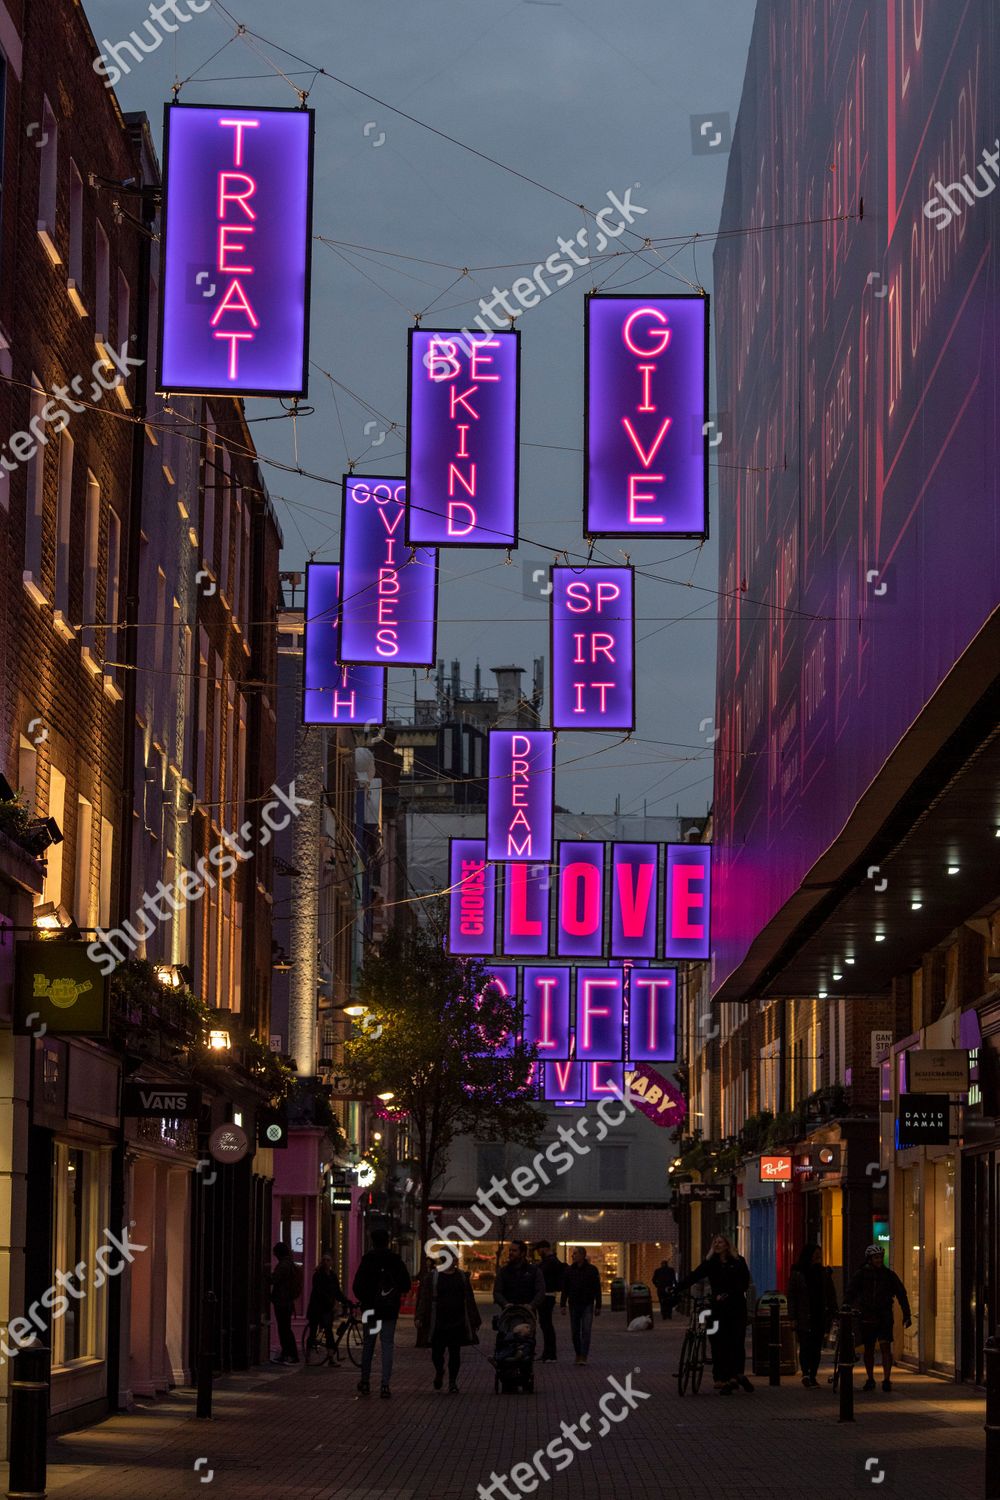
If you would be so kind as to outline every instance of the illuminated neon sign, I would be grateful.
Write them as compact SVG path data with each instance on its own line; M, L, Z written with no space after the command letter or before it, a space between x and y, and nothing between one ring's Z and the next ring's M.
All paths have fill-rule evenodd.
M546 956L549 951L549 905L552 880L548 864L530 865L517 862L506 865L504 877L504 893L502 951L506 956Z
M495 924L495 888L496 868L485 860L485 840L457 839L449 840L449 951L455 955L476 956L492 955L494 948Z
M493 861L551 861L553 850L554 785L554 736L550 730L492 730L488 734L487 857Z
M708 436L706 429L708 394L708 297L697 294L634 296L627 294L596 294L587 296L585 316L585 380L586 400L584 469L585 533L592 536L706 537L708 527ZM702 441L694 440L700 426Z
M631 567L589 568L581 570L555 566L551 571L551 597L552 727L556 729L633 731L635 724L634 646L634 576Z
M658 844L619 844L612 845L611 942L611 955L616 958L652 958L656 955L657 922Z
M542 1095L549 1102L559 1104L584 1104L586 1100L584 1077L584 1064L578 1061L550 1061L542 1064Z
M420 544L489 547L517 545L519 385L520 334L515 331L480 336L418 329L410 329L407 440L407 475L408 491L407 542Z
M711 889L711 846L702 844L667 846L665 890L665 925L664 956L669 959L708 959L710 950L709 918Z
M173 104L166 106L164 130L164 220L157 387L160 392L246 396L301 396L307 393L309 294L314 113L308 109L257 109Z
M632 1062L671 1062L676 1060L677 972L673 969L632 968L629 977L628 1032L627 1055Z
M540 1060L565 1061L572 1057L571 1012L571 970L566 967L544 967L526 966L523 971L523 1037L526 1047L535 1047Z
M565 842L559 844L559 876L557 896L557 951L560 956L593 958L604 956L604 844L600 842Z
M383 668L340 664L337 653L340 567L336 564L309 563L306 569L303 722L308 725L380 725L386 722L386 672Z
M417 549L411 559L403 538L406 490L402 479L346 475L343 482L342 540L342 591L340 657L343 662L395 666L421 666L434 664L436 647L437 557L434 549Z
M576 969L576 1055L578 1059L595 1061L622 1060L624 1053L624 978L622 970L581 967Z
M479 1003L489 991L493 990L503 997L513 997L516 1001L517 991L517 968L509 966L494 966L484 984L479 997ZM498 1038L490 1039L484 1034L484 1052L473 1055L493 1057L507 1057L516 1054L518 1043L518 1029L515 1027Z

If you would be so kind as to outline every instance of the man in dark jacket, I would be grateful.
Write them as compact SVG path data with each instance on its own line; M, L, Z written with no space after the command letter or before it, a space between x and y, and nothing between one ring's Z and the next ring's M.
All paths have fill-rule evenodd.
M562 1291L567 1271L566 1265L559 1260L549 1241L543 1240L535 1244L534 1249L539 1258L538 1264L541 1270L546 1294L539 1310L539 1322L543 1335L543 1345L542 1362L554 1362L558 1356L553 1318L557 1295Z
M717 1234L712 1241L711 1254L686 1277L675 1284L674 1296L706 1277L710 1284L712 1321L709 1335L712 1357L714 1387L720 1395L730 1396L739 1388L751 1393L754 1388L745 1373L745 1346L747 1319L746 1293L751 1281L747 1262L738 1254L725 1236Z
M443 1387L445 1352L448 1356L449 1393L458 1392L457 1379L461 1362L461 1348L477 1342L477 1330L481 1323L481 1315L476 1304L468 1274L460 1270L454 1257L449 1266L439 1270L428 1269L421 1282L415 1317L418 1347L430 1347L434 1372L434 1389L439 1390Z
M495 1278L493 1301L502 1308L512 1304L525 1305L537 1310L541 1307L546 1295L544 1280L540 1266L530 1263L527 1258L527 1243L521 1240L515 1240L510 1243L507 1263L502 1267Z
M577 1365L586 1365L589 1353L593 1320L601 1312L601 1284L598 1269L588 1260L585 1247L579 1246L573 1250L571 1263L566 1272L561 1297L561 1311L564 1315L568 1304L570 1314L571 1332Z
M410 1290L411 1277L401 1257L389 1249L389 1233L383 1228L375 1228L371 1235L371 1248L362 1258L353 1281L353 1292L361 1308L365 1334L362 1349L361 1372L358 1389L363 1396L370 1394L370 1376L377 1337L381 1339L382 1366L380 1396L387 1398L391 1396L390 1383L393 1363L395 1330L403 1294Z
M314 1346L317 1328L322 1326L325 1332L329 1363L334 1362L334 1335L332 1325L335 1307L338 1303L346 1313L347 1300L334 1267L334 1260L331 1252L325 1252L314 1272L307 1312L309 1328L308 1341L310 1347Z
M272 1356L272 1362L286 1364L299 1362L299 1354L291 1322L295 1304L302 1290L302 1272L293 1259L288 1245L284 1242L278 1242L272 1247L276 1264L271 1272L270 1297L280 1343L280 1353Z
M670 1262L664 1259L654 1272L652 1278L653 1285L658 1294L661 1308L661 1316L663 1320L672 1318L673 1308L672 1293L677 1280L676 1273Z
M875 1390L874 1365L874 1345L880 1343L883 1368L882 1391L891 1392L893 1324L893 1301L898 1300L903 1315L904 1327L909 1327L912 1321L910 1307L904 1285L896 1274L885 1265L882 1247L874 1244L866 1248L864 1265L847 1287L845 1301L860 1312L862 1337L867 1378L863 1390Z

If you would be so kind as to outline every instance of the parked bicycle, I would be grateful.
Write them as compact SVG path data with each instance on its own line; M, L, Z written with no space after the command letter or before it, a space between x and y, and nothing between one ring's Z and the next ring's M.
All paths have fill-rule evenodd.
M691 1301L689 1325L682 1344L676 1376L679 1396L683 1396L690 1386L692 1394L697 1394L700 1388L705 1366L709 1359L707 1337L705 1329L708 1313L711 1307L710 1299L705 1297L693 1297Z
M340 1349L343 1342L351 1362L360 1368L364 1331L359 1312L359 1304L349 1301L347 1315L343 1318L335 1332L332 1345L328 1344L326 1330L321 1326L316 1329L314 1338L310 1339L308 1326L303 1330L302 1339L303 1358L306 1365L317 1366L326 1363L339 1363L341 1358Z

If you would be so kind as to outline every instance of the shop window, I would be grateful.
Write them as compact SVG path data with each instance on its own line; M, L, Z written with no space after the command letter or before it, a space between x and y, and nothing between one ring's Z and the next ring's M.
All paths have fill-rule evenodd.
M95 1251L104 1241L103 1228L106 1222L106 1187L101 1153L57 1141L54 1148L52 1257L54 1270L64 1273L67 1307L61 1316L54 1317L51 1330L53 1366L104 1356L106 1312L106 1280L100 1288L95 1285ZM53 1312L60 1308L57 1300Z

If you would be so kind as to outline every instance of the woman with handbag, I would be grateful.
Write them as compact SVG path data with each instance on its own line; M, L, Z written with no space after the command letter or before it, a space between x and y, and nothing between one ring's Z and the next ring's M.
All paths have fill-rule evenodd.
M442 1389L446 1351L448 1356L449 1393L458 1393L457 1379L461 1363L461 1348L479 1342L476 1331L481 1323L481 1316L477 1307L468 1274L459 1270L457 1263L453 1258L447 1269L428 1271L421 1283L415 1315L418 1347L430 1347L435 1374L433 1384L436 1390Z

